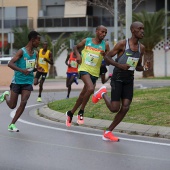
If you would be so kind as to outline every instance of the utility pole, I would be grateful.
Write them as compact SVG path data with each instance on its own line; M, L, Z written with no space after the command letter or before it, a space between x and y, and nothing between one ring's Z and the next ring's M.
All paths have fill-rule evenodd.
M4 57L4 50L3 52L4 48L4 18L3 5L3 0L1 2L2 6L1 4L1 41L2 46L1 49L2 47L1 52L2 57Z
M169 48L167 42L167 0L165 0L165 41L164 39L165 43L164 45L165 51L164 49L165 53L165 77L167 77L167 52Z
M132 23L132 0L126 0L126 38L130 38L131 36L130 26Z
M118 39L118 0L114 0L114 45L117 43Z

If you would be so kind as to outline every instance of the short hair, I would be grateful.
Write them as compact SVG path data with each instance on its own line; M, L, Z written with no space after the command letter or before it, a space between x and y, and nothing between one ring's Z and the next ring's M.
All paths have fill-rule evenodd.
M102 27L106 27L102 25L100 25L96 27L96 31L100 29Z
M132 23L130 27L131 32L132 30L132 29L139 25L139 24L143 24L143 23L139 21L136 21Z
M40 34L39 33L35 31L31 31L28 35L28 40L30 41L33 37L34 39L37 38L38 34L40 37Z

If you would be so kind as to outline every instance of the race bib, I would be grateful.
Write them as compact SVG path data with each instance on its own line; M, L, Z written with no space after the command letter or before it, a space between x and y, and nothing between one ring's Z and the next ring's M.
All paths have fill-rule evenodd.
M77 62L75 61L71 61L70 63L71 67L76 68L77 68Z
M46 61L44 61L44 58L39 58L39 63L42 64L46 64Z
M138 63L139 59L139 58L128 57L127 62L125 62L131 66L128 70L135 70L136 67Z
M99 56L94 54L88 53L87 54L85 59L85 63L88 65L92 66L96 66L98 62L99 58Z
M32 60L26 60L26 69L34 69L35 65L35 59L30 59Z

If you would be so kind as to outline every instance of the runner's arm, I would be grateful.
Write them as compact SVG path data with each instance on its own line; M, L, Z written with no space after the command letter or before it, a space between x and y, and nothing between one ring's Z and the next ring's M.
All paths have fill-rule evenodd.
M85 45L86 39L83 39L82 41L75 46L73 48L74 51L76 56L77 56L77 63L80 64L81 64L82 60L81 56L79 52Z
M125 49L125 43L127 43L123 40L121 41L115 45L113 49L112 50L108 52L108 54L104 56L105 62L106 60L107 65L112 65L119 68L125 70L127 70L131 67L127 64L121 64L113 60L112 57L114 57L117 53L118 57L122 55Z
M68 54L66 59L65 62L66 65L69 66L68 61L70 57L70 55Z
M52 54L53 53L49 52L49 60L45 58L44 57L44 61L45 61L52 65L54 64Z
M143 66L142 65L142 59L145 51L145 47L141 44L141 53L140 58L137 65L136 70L137 71L144 71L148 71L144 69L146 68Z
M23 55L23 51L21 49L19 50L18 51L15 55L10 61L8 64L8 68L9 67L14 70L17 71L24 73L26 75L30 73L31 72L26 69L24 69L24 70L16 66L15 62L19 60Z

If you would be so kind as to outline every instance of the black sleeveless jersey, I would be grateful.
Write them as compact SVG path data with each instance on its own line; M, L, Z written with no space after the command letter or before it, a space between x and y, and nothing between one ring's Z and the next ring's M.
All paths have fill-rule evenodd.
M122 79L126 78L130 78L130 79L134 78L134 70L135 70L137 65L140 58L141 51L140 48L140 43L137 44L139 44L138 47L138 51L133 51L130 49L129 40L128 38L126 41L126 47L124 53L119 57L115 60L117 62L121 64L126 64L126 63L130 65L131 67L127 70L125 70L115 67L113 71L113 78L119 79L124 78Z

